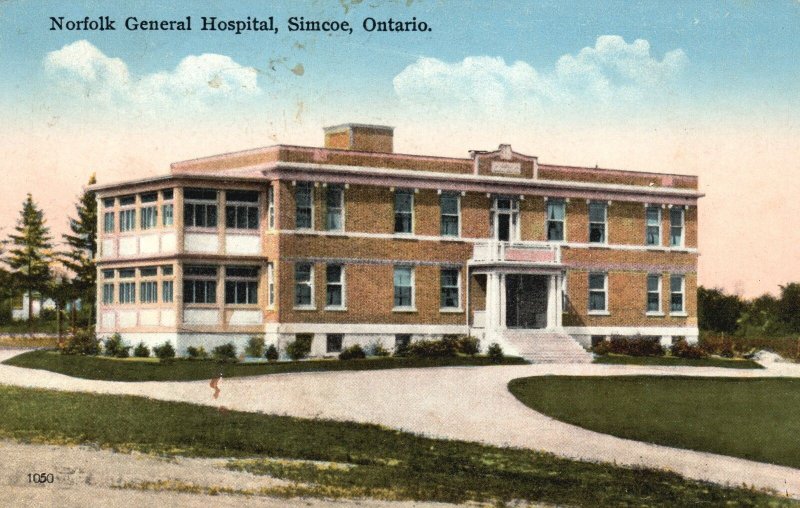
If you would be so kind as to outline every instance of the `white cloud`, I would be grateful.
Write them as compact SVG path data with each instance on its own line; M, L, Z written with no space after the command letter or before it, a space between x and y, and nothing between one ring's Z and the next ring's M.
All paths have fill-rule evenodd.
M629 44L620 36L600 36L593 47L582 48L576 55L566 54L559 58L551 72L542 73L521 60L508 65L501 57L469 56L460 62L450 63L433 58L422 57L399 73L393 82L396 93L404 103L419 103L429 105L457 105L495 112L512 107L598 103L606 105L623 100L641 100L668 86L679 74L685 65L686 55L679 49L667 52L661 60L651 55L649 41L639 39Z
M172 105L201 108L215 98L233 99L260 94L256 69L240 65L228 56L215 54L190 55L181 60L174 70L136 76L132 76L125 62L118 58L109 57L86 40L80 40L45 55L44 64L46 72L68 90L91 100L108 104L162 107Z

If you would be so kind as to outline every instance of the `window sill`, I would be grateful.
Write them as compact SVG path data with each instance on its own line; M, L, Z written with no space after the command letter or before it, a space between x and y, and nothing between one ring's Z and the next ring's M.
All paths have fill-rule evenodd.
M416 313L417 309L414 307L395 307L391 310L394 312L403 313Z
M340 312L345 312L348 310L347 307L337 306L327 306L323 308L325 311Z
M393 235L398 238L405 239L414 239L416 235L412 232L394 232Z
M688 313L684 311L682 312L670 312L670 317L688 317Z
M661 312L657 312L649 311L644 314L648 317L664 317L665 315L665 313Z
M592 311L588 311L588 315L593 316L610 316L610 312L608 311L603 311L596 310Z
M440 308L440 313L450 313L455 314L462 313L465 311L461 308Z
M257 228L252 229L250 228L225 228L225 234L237 235L260 236L260 230Z
M219 227L203 227L187 226L183 228L185 232L196 233L216 233L219 231Z
M299 233L312 233L315 231L314 228L295 228L295 231Z
M294 305L293 310L300 311L315 311L317 310L315 306L295 306Z

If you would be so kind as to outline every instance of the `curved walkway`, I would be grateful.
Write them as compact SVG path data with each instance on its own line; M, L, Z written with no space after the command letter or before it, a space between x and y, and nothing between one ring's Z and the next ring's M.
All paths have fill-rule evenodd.
M775 363L762 370L749 370L689 367L660 367L605 365L542 365L440 368L304 373L225 379L218 384L222 392L216 401L207 382L152 382L130 383L78 379L50 372L0 365L0 384L74 391L137 395L158 399L224 406L230 409L311 418L320 418L376 424L435 437L481 442L493 445L535 449L570 458L668 470L691 478L736 486L747 485L800 499L800 470L714 454L673 448L618 438L562 423L532 410L518 401L505 387L511 379L539 375L677 375L731 377L800 377L800 365ZM1 361L22 351L0 351Z

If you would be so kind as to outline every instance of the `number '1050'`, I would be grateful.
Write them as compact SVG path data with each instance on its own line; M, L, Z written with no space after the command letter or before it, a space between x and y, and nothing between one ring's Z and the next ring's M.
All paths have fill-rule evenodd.
M48 483L54 483L54 475L51 473L28 473L28 479L29 483L35 483L39 484Z

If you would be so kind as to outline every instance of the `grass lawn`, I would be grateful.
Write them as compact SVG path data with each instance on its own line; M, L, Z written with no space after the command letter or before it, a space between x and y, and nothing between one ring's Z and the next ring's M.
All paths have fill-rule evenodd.
M689 359L669 356L655 357L630 356L624 355L610 354L596 357L593 363L604 364L646 365L651 366L682 366L705 367L737 368L740 369L761 369L764 367L754 361L745 359L710 358L698 359Z
M676 447L709 452L800 468L800 379L782 378L758 379L639 376L591 377L548 376L516 379L509 383L509 390L523 403L536 410L559 420L595 431L625 438Z
M177 360L168 364L159 363L155 358L136 358L120 359L98 356L63 355L55 351L40 350L28 352L11 358L2 363L10 365L29 368L47 370L79 378L119 381L176 381L209 379L221 374L225 377L235 377L296 372L355 370L368 370L452 366L474 366L495 365L494 361L486 357L463 357L426 359L385 357L343 361L339 359L265 363L218 363L212 360ZM506 357L499 362L506 365L526 364L526 360L516 357Z
M570 506L768 506L791 505L789 500L741 489L733 489L685 479L671 473L573 461L527 450L505 449L472 443L430 439L377 426L244 413L182 403L163 402L139 397L69 393L0 386L4 412L0 422L0 437L50 443L90 443L122 451L138 451L168 455L231 458L228 467L300 482L289 494L298 495L441 501L451 502L523 500ZM326 461L322 464L302 461Z

